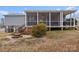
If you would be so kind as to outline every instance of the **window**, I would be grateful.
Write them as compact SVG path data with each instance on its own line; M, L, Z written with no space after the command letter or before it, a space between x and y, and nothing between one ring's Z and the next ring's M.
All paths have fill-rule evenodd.
M39 22L42 21L43 22L47 25L49 25L49 13L39 13L38 18L39 18Z
M30 26L38 24L37 23L37 14L35 13L28 13L27 16L27 25Z

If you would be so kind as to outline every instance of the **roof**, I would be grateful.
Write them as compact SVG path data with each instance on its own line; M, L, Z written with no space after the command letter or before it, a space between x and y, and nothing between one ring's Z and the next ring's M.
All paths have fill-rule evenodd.
M8 15L3 15L6 16L26 16L23 14L6 14Z
M25 12L53 12L54 13L63 12L64 15L65 13L65 15L73 13L77 11L78 10L25 10Z
M78 10L25 10L25 12L50 12L48 11L53 12L63 12L61 11L66 12L74 12Z

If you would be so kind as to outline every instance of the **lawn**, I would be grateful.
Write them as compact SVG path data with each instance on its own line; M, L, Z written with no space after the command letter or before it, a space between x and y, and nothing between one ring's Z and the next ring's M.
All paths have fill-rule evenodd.
M32 52L36 51L34 52L42 52L40 51L47 52L56 52L54 51L58 52L56 51L60 52L63 51L61 52L66 51L64 52L69 51L69 52L72 51L70 52L75 51L79 51L79 30L67 30L63 31L49 31L46 33L48 34L41 38L34 38L34 37L26 39L27 38L22 38L16 39L16 41L12 43L9 43L5 44L5 42L7 42L11 39L4 38L9 35L11 34L9 33L0 33L0 51L8 51L11 52L9 51L15 52L13 51L18 52L24 52L24 51L28 52L28 51Z

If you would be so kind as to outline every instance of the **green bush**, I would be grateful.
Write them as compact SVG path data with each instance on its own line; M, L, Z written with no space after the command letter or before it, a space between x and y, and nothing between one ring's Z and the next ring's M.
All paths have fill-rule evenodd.
M38 24L33 26L32 29L32 35L35 37L43 37L46 33L47 29L45 24L44 23L40 23Z

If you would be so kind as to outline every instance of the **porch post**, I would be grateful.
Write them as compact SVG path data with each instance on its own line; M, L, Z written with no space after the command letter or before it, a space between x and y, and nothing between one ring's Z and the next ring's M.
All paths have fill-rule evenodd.
M16 32L16 29L14 25L14 32Z
M37 13L37 25L39 23L38 20L38 10Z
M25 27L27 27L27 13L25 11Z
M75 26L75 12L74 14L74 28Z
M51 29L51 12L49 10L49 32Z
M62 31L63 29L63 11L61 11L60 14L60 25Z
M71 13L70 16L70 27L72 26L71 19L72 21L71 17Z
M8 32L8 26L6 26L6 30L4 31Z

